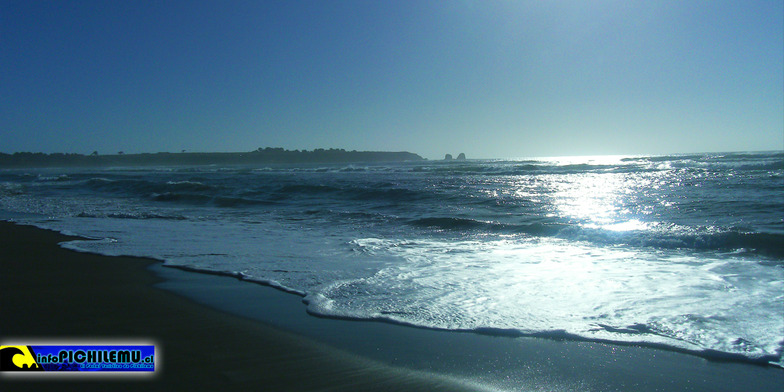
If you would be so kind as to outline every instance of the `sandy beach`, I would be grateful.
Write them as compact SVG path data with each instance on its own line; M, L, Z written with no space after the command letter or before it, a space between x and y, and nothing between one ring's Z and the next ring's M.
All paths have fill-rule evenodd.
M152 286L161 280L145 269L155 260L123 257L109 257L73 252L61 248L56 244L73 238L35 228L0 221L0 305L3 315L0 325L0 338L19 340L146 340L154 342L161 359L155 378L134 380L103 378L98 381L89 379L67 380L2 378L2 391L47 387L59 390L195 390L226 390L230 389L279 391L288 390L436 390L451 391L468 388L446 379L385 366L256 322L213 310Z
M422 329L389 324L317 318L306 314L298 296L228 277L194 273L163 267L159 261L140 258L102 256L65 250L56 244L75 238L32 227L0 222L0 305L4 320L0 325L0 340L144 340L153 342L160 360L154 379L20 379L0 377L4 391L46 387L54 389L137 390L229 389L234 388L277 391L366 390L410 391L505 390L607 390L776 391L784 387L784 371L776 367L726 361L709 360L694 355L647 347L525 337L507 337Z

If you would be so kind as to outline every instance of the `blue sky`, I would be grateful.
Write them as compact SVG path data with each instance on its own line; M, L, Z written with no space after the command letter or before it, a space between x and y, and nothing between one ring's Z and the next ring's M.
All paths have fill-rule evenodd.
M0 1L0 151L70 152L245 151L267 146L294 149L335 148L416 152L430 159L464 152L471 158L732 151L784 149L784 1L753 1L379 1L4 1Z

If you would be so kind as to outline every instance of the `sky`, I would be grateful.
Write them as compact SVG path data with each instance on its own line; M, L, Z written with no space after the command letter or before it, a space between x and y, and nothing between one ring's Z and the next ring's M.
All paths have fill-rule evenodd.
M613 154L625 155L784 149L784 1L706 1L558 0L544 1L403 1L242 1L72 1L0 0L0 152L134 153L168 151L250 151L263 146L290 149L343 148L348 150L411 151L433 160L464 152L470 159Z

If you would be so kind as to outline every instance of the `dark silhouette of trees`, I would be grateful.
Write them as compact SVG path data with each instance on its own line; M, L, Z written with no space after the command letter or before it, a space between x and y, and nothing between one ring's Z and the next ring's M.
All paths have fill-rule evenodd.
M51 154L24 152L18 152L11 155L0 153L0 167L48 167L71 166L132 166L155 165L195 165L218 164L259 164L312 163L341 163L411 161L424 160L419 155L407 152L394 152L348 151L334 148L326 149L320 148L312 150L288 150L281 148L266 147L245 153L191 153L183 151L179 154L164 152L155 153L125 154L122 150L115 155L100 155L95 151L89 155L55 153Z

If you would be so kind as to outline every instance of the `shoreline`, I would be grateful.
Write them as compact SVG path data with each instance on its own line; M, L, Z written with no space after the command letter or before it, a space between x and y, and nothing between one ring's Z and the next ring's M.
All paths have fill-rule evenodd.
M157 287L175 292L199 303L291 331L383 363L466 379L501 390L619 390L652 391L685 389L699 391L732 391L745 388L776 391L784 387L784 370L776 366L701 357L690 353L646 346L536 337L487 335L462 331L449 331L407 326L375 320L351 320L315 317L305 311L302 297L267 286L254 284L225 275L183 273L181 269L153 266L154 271L166 281Z
M157 260L131 257L112 257L72 251L60 247L58 243L79 238L33 227L0 221L0 304L5 322L0 323L0 340L18 342L47 340L53 342L62 339L66 341L91 340L151 340L162 355L154 376L130 380L125 377L92 379L88 377L69 379L0 377L5 391L45 387L87 390L135 390L226 389L230 388L280 390L442 390L474 390L465 385L438 375L414 372L377 363L274 327L216 310L154 287L163 280L147 270L152 265L161 265Z
M78 281L101 283L74 289L81 297L93 298L107 285L125 293L133 313L104 311L116 298L91 299L106 304L99 310L94 302L86 310L74 299L54 298L58 306L93 318L87 325L75 323L72 316L58 321L62 330L52 333L53 325L33 325L32 334L11 333L8 326L0 323L0 337L72 337L79 333L93 338L111 336L149 337L143 331L168 331L164 338L152 336L164 349L163 375L145 386L180 387L179 380L201 387L220 379L220 385L254 386L272 390L357 389L382 390L531 390L660 390L664 389L719 390L778 390L784 386L784 370L770 366L710 360L688 354L640 346L526 337L507 337L414 328L387 323L314 317L307 314L299 296L233 277L189 272L163 266L159 260L128 257L104 256L63 249L58 242L80 239L33 227L0 222L2 250L13 257L0 257L0 308L24 315L25 323L42 322L53 315L46 292L80 285ZM213 368L213 360L195 366L192 357L200 355L195 349L208 341L212 350L220 341L235 344L216 348L251 357L253 362L238 370ZM282 357L284 364L272 357L260 362L258 354L272 344L309 351L293 359L289 351ZM7 288L21 284L20 291L35 292L32 306L6 293ZM28 277L41 275L57 277L48 284L41 280L30 281ZM278 366L274 374L259 374L259 368L269 367L271 362ZM206 335L201 342L184 337ZM71 270L62 268L65 262L75 264ZM202 327L204 318L214 327ZM139 380L128 385L138 389ZM190 374L198 375L194 381L188 380ZM117 277L121 285L110 284ZM15 324L11 329L26 331ZM109 380L115 388L119 381ZM333 370L318 370L326 366ZM24 383L9 384L24 387Z
M784 373L784 368L770 362L767 358L753 359L737 354L711 351L705 352L695 351L659 343L592 339L568 333L538 334L526 334L517 330L489 329L472 330L468 329L447 329L422 326L389 319L377 318L364 319L320 314L304 309L308 316L319 319L343 321L354 323L380 323L400 327L447 333L467 334L503 338L529 338L553 341L568 341L578 343L601 344L623 347L633 347L671 352L697 357L712 362L728 362L781 369ZM209 307L220 310L233 307L224 301L218 302L207 300L192 287L173 285L174 281L186 282L192 279L178 277L178 274L169 274L165 269L173 269L186 272L220 277L260 286L266 289L272 289L283 294L296 297L302 304L296 304L281 296L277 296L279 301L289 302L289 306L295 307L307 307L306 295L301 292L282 286L271 284L267 282L247 279L243 275L216 271L202 270L181 265L164 265L148 267L159 277L166 277L166 282L156 285L167 290L178 293L199 303L213 303ZM296 321L291 320L289 315L288 325L277 320L260 318L267 324L273 324L280 325L283 329L290 330ZM241 311L235 309L234 313L244 317L257 312L247 309ZM202 290L204 284L200 285L190 284ZM210 284L220 284L216 279Z

